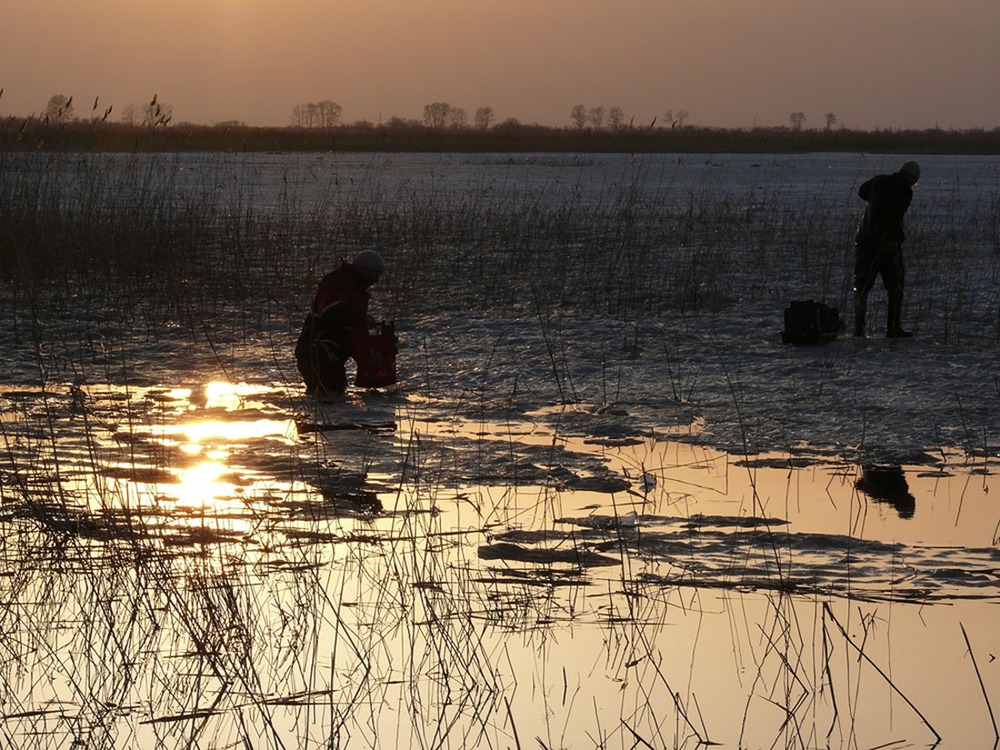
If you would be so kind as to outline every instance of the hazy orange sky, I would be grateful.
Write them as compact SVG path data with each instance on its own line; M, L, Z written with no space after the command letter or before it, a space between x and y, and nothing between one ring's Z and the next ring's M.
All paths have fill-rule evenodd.
M251 125L288 125L295 105L329 99L342 105L342 121L422 118L424 105L441 101L466 110L471 121L477 107L492 106L497 119L568 126L573 105L619 107L639 125L672 110L689 112L687 124L729 127L788 125L790 112L803 111L806 127L824 127L826 112L834 112L840 125L852 128L992 128L1000 125L1000 101L993 88L1000 79L1000 0L400 0L1 0L0 17L0 116L39 114L53 94L73 95L76 116L90 116L95 97L118 118L124 105L148 102L154 94L173 108L174 122L212 123L237 119Z

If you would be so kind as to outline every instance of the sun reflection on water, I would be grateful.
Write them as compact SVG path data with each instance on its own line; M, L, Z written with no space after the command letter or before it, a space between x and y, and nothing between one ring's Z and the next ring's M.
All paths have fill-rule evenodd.
M213 460L206 460L179 472L178 483L170 487L169 491L179 507L192 507L199 508L218 505L224 498L232 498L235 487L225 478L228 470L226 466Z
M287 413L276 413L267 407L266 397L273 397L273 389L265 386L214 381L201 386L171 388L157 391L153 397L156 402L171 406L164 411L173 416L138 429L137 433L167 452L167 465L162 471L150 473L145 489L160 504L167 502L179 510L195 511L202 518L206 515L231 517L247 512L248 498L252 496L255 483L264 482L273 487L275 478L262 475L249 464L270 446L290 446L296 434L294 422Z

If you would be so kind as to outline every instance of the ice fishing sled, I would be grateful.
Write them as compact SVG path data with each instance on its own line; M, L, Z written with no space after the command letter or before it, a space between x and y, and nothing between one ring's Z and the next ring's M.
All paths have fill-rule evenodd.
M837 338L843 327L838 308L812 300L796 300L789 302L784 312L784 329L782 333L783 344L806 345L816 345L825 344Z

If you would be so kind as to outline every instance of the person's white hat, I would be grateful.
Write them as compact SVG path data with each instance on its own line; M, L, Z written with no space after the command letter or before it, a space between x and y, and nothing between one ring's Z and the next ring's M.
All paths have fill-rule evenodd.
M385 266L383 258L378 252L369 249L361 252L355 257L352 264L358 271L368 274L379 275L384 272Z

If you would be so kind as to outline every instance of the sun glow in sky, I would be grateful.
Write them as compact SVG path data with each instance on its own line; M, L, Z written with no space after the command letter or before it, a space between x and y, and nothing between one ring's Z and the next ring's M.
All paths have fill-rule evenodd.
M440 101L467 111L470 121L477 107L490 106L498 120L568 126L573 105L620 107L637 125L663 119L667 110L688 112L687 124L727 127L787 125L791 112L804 112L806 127L822 127L829 111L843 127L992 128L1000 125L1000 101L992 95L993 82L1000 80L1000 52L994 36L1000 27L1000 2L992 0L744 0L482 0L184 0L5 0L0 28L0 117L41 113L52 94L73 95L76 116L89 117L94 100L100 98L97 114L114 105L113 120L128 103L141 106L155 95L173 109L174 122L213 123L238 119L251 125L288 125L295 105L331 99L341 105L343 122L422 118L424 105Z

